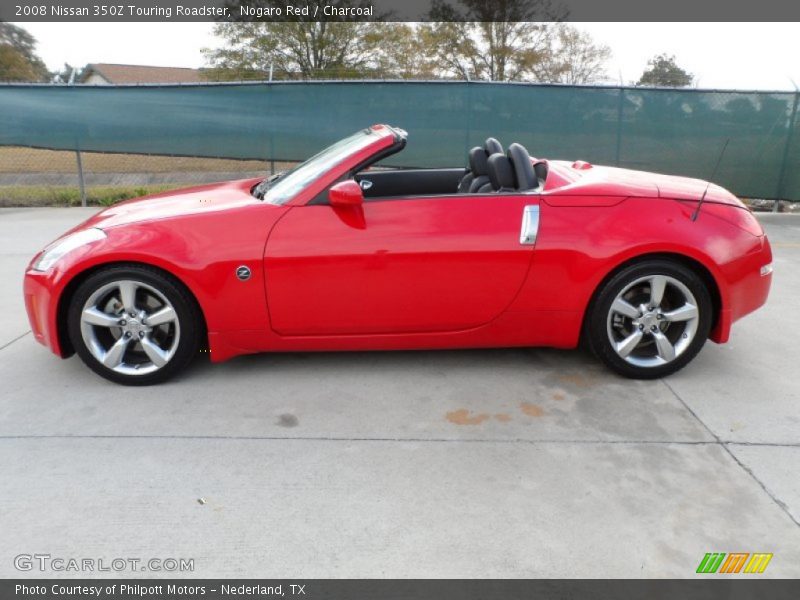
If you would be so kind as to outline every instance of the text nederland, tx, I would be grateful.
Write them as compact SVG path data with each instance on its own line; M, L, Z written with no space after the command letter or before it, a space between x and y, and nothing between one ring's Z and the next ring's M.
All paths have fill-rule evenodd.
M306 586L294 583L285 586L281 584L276 585L246 584L237 585L221 584L218 590L214 587L203 585L177 585L173 584L161 585L120 584L98 585L67 585L55 583L49 586L43 585L25 585L20 583L15 586L14 590L15 596L45 596L49 593L53 596L89 596L97 598L119 595L128 596L160 596L166 594L172 596L192 596L218 592L223 596L287 596L286 591L292 596L304 596Z
M305 585L299 584L278 585L244 584L237 585L221 584L219 588L202 585L184 585L168 584L151 585L129 584L89 585L66 585L62 584L40 585L34 585L16 584L15 589L15 596L44 596L48 594L55 596L83 596L101 598L105 596L122 595L143 597L164 595L179 596L187 595L192 596L218 592L222 595L243 596L241 595L282 596L289 595L298 596L305 595Z

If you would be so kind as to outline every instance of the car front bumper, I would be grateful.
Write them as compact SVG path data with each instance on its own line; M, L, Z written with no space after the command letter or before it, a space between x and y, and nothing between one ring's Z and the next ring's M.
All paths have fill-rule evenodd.
M69 353L64 351L59 338L57 313L58 309L57 305L59 296L51 277L47 272L40 272L29 268L25 274L23 286L25 305L32 332L36 341L48 347L52 352L61 357L66 357Z

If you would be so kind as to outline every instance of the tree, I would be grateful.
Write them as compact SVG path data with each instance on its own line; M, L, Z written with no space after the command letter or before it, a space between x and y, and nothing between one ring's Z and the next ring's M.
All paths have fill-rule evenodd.
M644 71L637 84L641 85L661 87L688 87L693 81L693 75L680 67L676 64L675 57L667 54L661 54L654 57L648 61L648 68Z
M205 77L215 80L264 79L271 70L275 79L351 78L358 77L399 77L410 68L408 44L415 38L411 27L403 23L373 22L353 19L333 22L315 20L311 16L286 22L256 22L220 23L215 26L214 33L225 41L221 48L203 50L208 66ZM347 7L365 7L370 5L364 0L311 0L310 6L319 5L320 12L324 6ZM273 7L286 6L286 2L278 0L251 0L247 6ZM233 0L228 6L241 4L241 0Z
M533 67L533 71L538 81L549 83L559 83L573 85L596 83L604 80L606 76L604 65L611 56L611 51L608 46L596 43L588 33L581 31L570 25L561 24L557 27L551 51L544 54L544 59Z
M433 0L428 22L413 26L402 23L351 20L328 22L299 17L289 22L245 22L216 24L214 33L225 42L217 49L204 49L207 64L206 77L213 80L265 79L270 71L275 79L343 78L450 78L498 81L531 81L587 83L603 78L603 64L610 54L607 47L594 43L590 36L558 22L568 13L549 0ZM239 14L238 6L267 8L286 5L283 0L228 0L233 13ZM311 6L368 6L367 0L312 0Z
M36 39L25 30L9 23L0 22L0 81L44 82L48 80L49 76L48 70L42 60L35 53Z
M537 66L548 60L553 50L553 37L557 29L555 22L565 18L566 12L548 0L496 0L490 3L483 0L460 0L455 7L444 0L435 0L428 17L432 22L421 25L420 38L430 67L441 75L467 79L480 79L494 81L516 81L533 78Z

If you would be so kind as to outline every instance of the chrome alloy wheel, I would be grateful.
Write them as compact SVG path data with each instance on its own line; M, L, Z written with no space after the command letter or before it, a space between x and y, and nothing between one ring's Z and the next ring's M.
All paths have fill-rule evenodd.
M164 366L173 358L180 342L180 326L176 310L166 297L154 287L138 281L120 280L105 284L92 293L86 301L81 312L80 327L82 339L94 358L107 368L124 375L143 375L155 372Z
M607 334L612 347L620 358L637 367L655 367L671 363L687 349L694 339L698 329L699 317L698 302L685 284L673 277L666 275L650 275L635 280L624 288L612 302L607 319Z

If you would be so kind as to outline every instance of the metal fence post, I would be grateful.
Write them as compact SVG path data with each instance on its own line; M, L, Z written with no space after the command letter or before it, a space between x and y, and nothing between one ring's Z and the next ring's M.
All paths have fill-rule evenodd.
M270 176L275 175L275 157L274 134L274 127L270 124L269 141L269 150ZM269 84L266 88L267 98L271 95L272 91L273 69L273 62L270 63L269 78Z
M472 88L469 77L466 82L466 90L467 112L465 136L465 146L464 155L469 156L471 131L471 121L473 112L472 107Z
M269 143L269 153L270 161L269 159L270 167L270 175L275 175L275 158L274 139L272 129L270 126Z
M618 121L617 121L616 144L615 156L616 166L620 166L621 160L621 149L622 127L623 118L624 96L625 89L621 86L619 90L619 95L617 117Z
M789 121L789 125L782 159L775 202L773 208L773 212L778 212L780 202L785 191L785 182L788 158L794 132L798 106L798 100L800 100L800 91L796 91L794 95L793 107Z
M82 159L80 150L76 150L76 157L78 177L80 190L81 203L82 208L87 206L87 200L85 186L84 174L82 164Z

